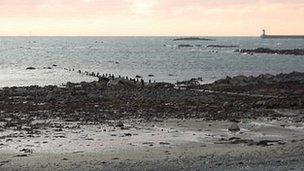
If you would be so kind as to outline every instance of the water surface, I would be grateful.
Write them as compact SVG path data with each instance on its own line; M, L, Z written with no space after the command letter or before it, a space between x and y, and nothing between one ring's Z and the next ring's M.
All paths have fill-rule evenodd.
M271 55L267 54L244 55L234 52L235 48L207 48L206 46L211 44L224 45L236 45L240 48L252 48L263 47L281 49L285 49L304 48L304 41L300 39L262 39L255 37L214 37L217 41L172 41L174 37L0 37L0 87L9 86L36 85L45 85L54 84L59 85L68 81L77 82L95 80L93 78L65 70L63 68L102 73L109 73L126 76L133 77L140 74L145 80L152 79L150 80L173 82L185 80L195 77L202 77L206 83L228 76L243 75L257 75L265 73L276 74L276 73L296 71L304 72L304 56ZM201 45L188 48L178 48L179 44ZM26 70L25 68L30 66L38 68L37 70ZM43 69L43 67L51 66L54 64L59 65L50 69ZM148 77L151 73L154 77Z

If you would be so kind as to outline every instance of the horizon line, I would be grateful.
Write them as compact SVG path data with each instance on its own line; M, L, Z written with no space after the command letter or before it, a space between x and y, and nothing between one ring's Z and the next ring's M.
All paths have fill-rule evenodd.
M253 36L251 35L218 35L216 36L210 35L206 36L208 35L175 35L177 36L169 35L0 35L0 37L260 37L260 35Z

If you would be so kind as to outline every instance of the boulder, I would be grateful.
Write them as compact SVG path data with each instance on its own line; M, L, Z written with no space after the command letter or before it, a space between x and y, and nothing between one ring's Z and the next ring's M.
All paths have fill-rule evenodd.
M118 121L116 124L116 128L117 127L123 128L124 126L123 122L122 121Z
M37 68L33 67L27 67L26 70L35 70Z
M207 45L207 47L216 48L233 48L238 47L240 46L232 45Z
M240 128L237 123L234 123L227 129L232 132L236 132L240 131Z
M193 45L187 44L181 44L177 46L180 48L187 47L193 47Z
M215 41L215 39L204 38L196 37L184 37L180 38L176 38L172 40L174 41Z
M227 108L233 106L228 102L224 102L223 104L223 108Z
M137 88L138 86L139 85L133 82L128 80L121 79L117 78L119 79L108 80L110 81L107 84L107 86L112 87L116 87L131 88Z

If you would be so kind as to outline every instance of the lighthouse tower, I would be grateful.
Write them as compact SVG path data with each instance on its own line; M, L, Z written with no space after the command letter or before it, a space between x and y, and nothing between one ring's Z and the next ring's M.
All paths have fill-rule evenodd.
M262 31L261 39L262 38L266 37L266 32L264 28Z

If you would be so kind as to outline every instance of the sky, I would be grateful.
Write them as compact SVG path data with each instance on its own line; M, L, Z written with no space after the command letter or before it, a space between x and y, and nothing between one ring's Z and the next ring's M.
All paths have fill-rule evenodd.
M304 0L0 0L0 35L5 36L110 36L257 36L261 34L261 30L264 29L271 34L304 34Z

